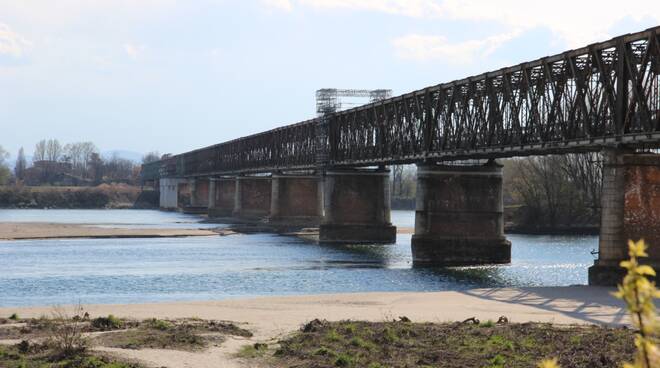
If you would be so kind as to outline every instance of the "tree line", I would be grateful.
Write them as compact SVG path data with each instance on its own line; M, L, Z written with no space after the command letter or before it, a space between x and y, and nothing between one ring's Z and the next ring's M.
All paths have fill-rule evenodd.
M24 147L20 148L17 154L14 170L10 170L7 160L10 155L0 145L0 185L5 185L9 183L21 183L28 179L33 183L39 184L55 184L61 178L61 174L65 174L69 179L79 183L97 185L101 183L122 182L133 184L137 183L140 170L140 165L134 161L120 157L116 154L110 157L102 157L97 146L92 142L87 141L62 144L58 139L43 139L35 144L31 163L26 157ZM150 152L142 158L142 163L147 163L160 159L158 152Z

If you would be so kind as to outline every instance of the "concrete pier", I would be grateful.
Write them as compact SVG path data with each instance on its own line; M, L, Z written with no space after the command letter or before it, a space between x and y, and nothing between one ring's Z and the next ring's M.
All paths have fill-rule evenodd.
M503 221L502 166L492 161L485 165L473 166L418 165L415 232L412 238L412 247L413 263L420 266L451 266L508 263L511 259L511 244L504 236Z
M391 224L390 215L390 201L389 170L347 169L343 170L335 169L326 172L324 178L324 216L320 229L320 242L325 243L394 243L396 239L396 228Z
M213 190L210 189L209 217L214 218L229 218L233 215L235 208L235 203L237 180L235 177L224 177L220 178L216 178L212 179L212 184Z
M163 178L159 180L159 189L160 193L159 204L160 209L170 211L175 210L179 207L178 200L178 191L179 183L183 180L176 178Z
M277 173L272 175L272 185L271 202L269 222L274 224L291 225L319 225L322 215L322 209L321 205L322 189L319 176L315 175L308 175L286 174Z
M637 154L620 150L609 150L604 152L605 158L603 173L601 232L599 242L599 258L589 270L589 285L611 286L621 282L625 271L618 265L621 261L628 258L628 240L644 239L649 246L649 258L644 261L660 271L660 154Z
M269 216L271 207L271 199L272 189L270 176L239 176L236 180L235 197L233 215L236 219L251 220L261 220Z

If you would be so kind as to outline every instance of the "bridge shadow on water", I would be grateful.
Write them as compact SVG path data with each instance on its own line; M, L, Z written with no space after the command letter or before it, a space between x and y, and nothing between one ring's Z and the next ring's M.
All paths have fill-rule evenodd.
M421 280L447 283L448 289L481 299L511 304L512 311L520 307L537 309L559 314L584 323L619 325L627 324L629 320L624 304L610 294L615 289L611 288L580 286L541 287L525 286L526 282L507 272L508 265L503 265L468 267L413 267L409 257L397 252L396 245L387 246L377 245L319 245L325 248L334 250L347 258L322 261L323 267L334 268L392 268L407 269Z

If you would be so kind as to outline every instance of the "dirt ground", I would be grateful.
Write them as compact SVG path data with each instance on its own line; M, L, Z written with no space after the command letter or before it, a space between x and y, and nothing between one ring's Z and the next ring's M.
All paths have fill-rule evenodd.
M330 321L353 320L380 322L405 316L416 322L453 322L475 317L483 321L496 320L505 315L511 323L544 322L560 324L597 324L624 325L628 323L627 315L621 303L610 295L612 289L592 287L557 287L553 288L526 288L484 289L423 293L371 293L277 297L216 301L165 303L122 305L89 305L84 307L92 317L113 314L117 316L136 319L161 318L194 318L233 321L254 333L253 338L230 337L219 346L200 352L177 351L162 349L144 349L138 350L107 348L101 350L139 361L149 367L226 368L258 367L253 361L240 358L235 355L244 346L256 343L274 343L296 331L304 324L316 318ZM23 307L19 308L0 308L0 316L6 317L16 313L25 318L49 314L52 307Z

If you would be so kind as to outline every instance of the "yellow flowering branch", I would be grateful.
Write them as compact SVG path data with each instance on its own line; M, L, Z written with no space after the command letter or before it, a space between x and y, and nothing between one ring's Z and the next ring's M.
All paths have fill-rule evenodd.
M660 358L658 350L658 335L659 327L653 299L660 297L660 292L656 288L655 283L650 281L647 277L655 277L656 273L653 268L647 265L640 265L638 259L649 256L646 252L647 246L643 239L637 242L629 241L629 252L630 260L621 262L621 267L627 269L627 274L614 296L625 301L628 310L631 314L633 324L638 330L635 340L637 351L634 364L625 364L623 368L658 368L660 364Z

